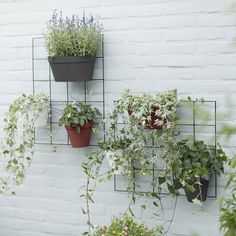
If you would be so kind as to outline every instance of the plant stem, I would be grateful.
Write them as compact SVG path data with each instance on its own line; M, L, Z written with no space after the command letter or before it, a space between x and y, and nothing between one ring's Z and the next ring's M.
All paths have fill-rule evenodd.
M177 199L178 199L176 195L175 200L175 202L172 216L169 224L167 229L164 233L163 236L167 234L170 229L171 226L173 222L176 210L177 203Z

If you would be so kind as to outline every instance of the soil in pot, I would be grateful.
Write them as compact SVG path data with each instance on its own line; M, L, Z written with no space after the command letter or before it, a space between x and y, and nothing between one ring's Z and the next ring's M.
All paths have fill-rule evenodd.
M76 127L71 126L67 126L65 127L67 131L72 147L78 148L83 147L89 146L90 142L90 140L92 129L92 124L91 122L87 122L89 123L85 123L81 128L80 126L80 132L77 131Z
M60 82L69 82L67 81L75 82L92 80L94 68L96 57L93 56L89 57L70 56L68 57L48 57L48 60L50 64L55 81Z
M207 199L207 195L208 189L209 181L201 178L200 181L201 185L197 184L195 184L192 186L196 189L195 190L194 192L188 191L190 190L185 189L185 193L187 197L187 199L189 202L193 202L191 201L196 198L201 201L205 201Z

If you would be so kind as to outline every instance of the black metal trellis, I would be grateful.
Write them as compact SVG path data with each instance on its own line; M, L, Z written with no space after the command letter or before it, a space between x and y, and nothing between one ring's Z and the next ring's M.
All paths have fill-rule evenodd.
M58 126L58 121L54 121L53 112L54 104L68 104L73 102L69 97L69 88L70 82L60 82L60 84L65 84L66 90L66 100L53 100L53 90L52 85L53 81L50 67L48 64L48 75L47 79L35 79L35 63L39 61L47 61L46 57L40 58L42 57L35 57L35 42L38 40L42 40L42 37L34 37L32 40L32 67L33 89L33 94L37 93L36 92L36 82L43 83L47 83L48 89L48 93L50 100L50 115L49 119L50 129L51 134L54 130L54 126ZM80 100L80 102L90 103L95 104L101 104L102 108L103 120L105 117L105 85L104 81L105 77L104 50L104 41L102 41L101 54L96 59L101 60L102 66L101 70L102 72L102 79L94 79L90 81L84 81L83 88L84 86L84 100ZM202 124L197 122L196 117L196 104L199 101L192 101L192 121L188 123L179 123L178 126L192 127L193 140L196 140L196 129L199 127L212 127L214 130L212 135L214 136L214 147L216 152L217 139L216 132L217 128L216 123L216 101L205 101L204 104L209 103L213 104L214 108L214 122L211 124ZM102 99L98 100L87 100L88 83L92 83L95 81L101 81L102 85ZM68 134L66 142L55 142L51 135L49 141L45 142L39 141L35 137L35 143L38 144L64 145L70 145ZM207 196L210 198L217 198L217 176L218 175L214 174L214 193ZM116 174L114 177L114 190L121 192L127 192L127 189L121 189L117 187L118 181ZM151 169L153 174L151 179L154 181L156 172L162 170L156 170L153 165ZM150 189L153 195L158 194L154 186ZM103 137L105 141L105 124L103 130ZM153 143L146 148L152 148L155 143L151 142ZM97 144L92 144L89 146L97 146ZM142 193L145 193L145 191L138 191ZM189 100L185 102L190 102Z
M53 127L56 126L58 130L58 121L55 121L53 114L54 114L55 106L66 104L70 104L74 101L70 99L69 88L70 82L58 82L61 84L65 85L66 91L65 95L66 99L58 100L53 100L53 84L54 80L52 78L52 74L50 66L48 64L48 74L47 79L35 79L35 72L36 74L35 68L37 61L47 61L47 57L39 57L35 56L36 42L37 40L41 41L44 39L41 37L32 37L32 70L33 90L33 94L37 93L36 92L36 83L42 83L47 84L47 88L50 101L50 105L49 124L50 134L52 134L56 129ZM101 71L102 75L101 78L97 78L92 80L83 82L83 94L77 94L79 95L83 95L84 99L78 101L93 104L101 107L102 119L106 118L105 117L105 78L105 74L104 51L104 38L102 38L101 52L97 57L96 63L101 63ZM101 85L101 99L87 99L88 93L88 85L94 82L98 82L99 80L102 84ZM38 144L64 145L70 145L69 138L67 134L66 141L56 142L54 139L53 134L49 136L49 141L38 141L35 134L35 143ZM103 130L103 137L105 140L105 124ZM97 146L97 144L92 144L89 146ZM98 124L95 121L94 125ZM75 83L77 82L72 82Z
M192 121L187 123L182 122L184 123L179 122L176 126L182 127L180 126L192 127L192 131L191 134L193 138L193 141L197 140L196 133L197 135L197 128L200 127L205 127L205 128L209 127L213 128L213 133L212 131L211 136L213 139L214 144L212 145L216 154L217 144L217 120L216 105L216 101L204 101L203 105L204 104L211 104L213 108L213 123L206 123L208 122L201 123L197 122L196 116L197 116L196 112L197 112L196 108L196 104L202 102L196 101L181 101L184 103L192 103L191 108L192 106ZM213 192L209 194L208 192L208 196L210 198L216 198L217 196L217 175L215 172L212 177L213 182L214 183L209 186L213 187ZM162 194L164 195L168 195L167 193L157 192L155 188L155 186L152 186L150 190L146 191L139 191L134 188L133 191L139 193L145 193L150 192L154 195ZM114 175L114 191L123 192L127 192L127 188L119 188L118 185L118 175ZM151 176L153 183L155 180L156 174L158 171L162 171L161 169L157 170L153 165L150 169L152 172L152 178ZM151 148L155 145L154 144L152 140L152 145L146 146L147 148ZM138 172L139 168L135 168L135 172L137 170ZM184 196L186 195L181 193L182 194L179 195ZM120 125L124 124L121 121ZM153 156L153 151L152 154Z

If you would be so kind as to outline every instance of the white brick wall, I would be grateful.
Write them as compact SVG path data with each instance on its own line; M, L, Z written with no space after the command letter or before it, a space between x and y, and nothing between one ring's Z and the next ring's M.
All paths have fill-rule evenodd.
M232 43L236 33L236 15L229 10L231 2L227 0L99 0L47 0L0 0L0 109L1 121L8 104L23 92L28 93L32 92L31 51L31 40L33 36L39 36L43 30L46 22L55 8L63 10L65 14L82 13L83 8L89 13L95 14L104 23L105 43L105 80L107 109L126 87L136 92L155 92L173 88L177 88L180 94L184 96L201 97L217 100L219 110L233 112L235 105L234 99L236 94L236 46ZM86 219L82 214L80 207L86 204L79 197L78 189L86 182L80 166L88 149L73 149L69 147L60 147L57 153L52 153L49 146L37 146L34 160L27 174L24 184L16 188L17 196L0 196L0 236L79 236L86 227L85 223ZM192 232L197 232L203 236L220 236L217 222L218 212L215 199L209 199L205 204L204 210L200 211L196 206L188 203L184 197L179 197L176 214L168 236L188 235ZM126 194L113 191L113 182L100 185L96 194L96 203L92 211L92 217L97 224L103 224L109 221L111 215L117 215L126 208L128 200ZM137 206L136 211L138 217L143 217L149 225L157 223L152 214L152 204L143 214ZM163 203L166 210L164 220L168 222L171 217L174 200L170 197L166 197ZM39 70L39 76L43 77L47 72L46 64L41 64ZM226 94L232 97L231 104L224 104ZM235 122L235 115L226 117L228 121ZM221 193L224 184L220 179L218 188ZM233 143L227 143L228 147L233 149ZM39 54L44 55L43 51L39 50Z

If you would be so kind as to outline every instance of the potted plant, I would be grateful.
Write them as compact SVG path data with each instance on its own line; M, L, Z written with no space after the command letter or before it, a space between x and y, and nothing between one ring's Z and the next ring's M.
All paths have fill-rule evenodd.
M82 209L83 214L87 214L88 234L90 234L93 226L90 215L90 203L94 203L93 197L97 184L112 178L113 174L122 174L126 180L126 190L131 197L127 210L132 213L132 207L136 201L136 196L152 197L156 198L153 201L154 206L158 206L157 199L160 199L159 192L153 196L153 189L160 189L160 185L157 178L148 178L153 176L153 170L159 170L161 165L158 160L160 151L159 142L160 138L170 133L174 129L177 118L175 110L178 103L177 95L175 90L164 93L164 97L160 94L153 95L145 94L138 96L132 95L130 91L126 91L120 99L114 103L114 108L106 119L106 140L99 145L100 148L88 154L86 161L82 165L83 171L87 178L86 186L84 188L86 192L80 196L85 197L86 207ZM153 104L158 104L153 102L153 96L159 104L160 109L163 115L161 121L163 121L164 117L168 111L169 118L166 123L162 122L163 131L161 135L154 129L150 129L146 126L147 112L152 112ZM140 178L145 176L150 182L150 191L143 193L139 182ZM109 158L111 167L106 172L101 166L106 158ZM167 101L167 93L171 97L171 101ZM169 110L167 104L174 107ZM151 99L145 100L146 96ZM128 115L129 111L133 113ZM145 122L144 126L141 121ZM150 100L153 103L149 104ZM174 148L174 153L177 151Z
M8 110L5 115L4 120L4 134L5 138L1 144L1 154L5 157L6 163L6 169L9 173L9 176L5 177L2 177L1 182L2 184L0 192L2 193L9 190L9 185L19 184L22 183L27 165L29 165L33 157L34 151L34 129L36 125L38 119L43 110L49 106L49 97L41 92L40 94L32 95L23 94L11 103Z
M82 81L91 80L93 76L94 67L96 56L99 51L101 47L102 41L102 25L98 22L94 20L93 16L89 17L88 19L84 16L81 20L78 15L73 15L70 19L69 17L63 18L61 11L60 14L55 10L50 21L49 20L47 31L44 35L45 40L45 44L49 54L48 60L50 64L55 80L59 82L62 81Z
M94 108L89 104L74 102L73 104L69 104L64 108L63 113L59 121L59 126L60 126L64 125L66 129L70 139L73 148L74 147L84 147L89 146L92 129L93 122L97 116L101 116L101 114L98 108Z
M207 197L208 185L210 178L214 173L219 174L223 173L224 169L224 164L227 160L227 156L219 145L216 147L212 145L208 145L203 142L205 141L192 141L187 139L178 142L178 146L181 156L181 160L182 164L181 168L182 174L181 172L180 182L184 188L187 198L188 202L193 202L197 200L205 201Z
M163 226L159 225L151 229L149 228L145 225L141 223L136 222L133 218L127 215L123 215L125 216L117 217L113 217L110 226L97 227L93 236L110 236L112 235L117 236L124 235L147 236L162 236L163 234Z
M147 129L159 130L168 129L172 127L177 118L176 110L177 104L178 106L179 101L176 90L170 90L166 92L155 94L153 95L149 93L144 93L141 95L135 95L137 96L131 94L130 90L126 90L122 97L116 103L117 110L120 112L128 112L128 114L133 123L136 123L141 125Z

